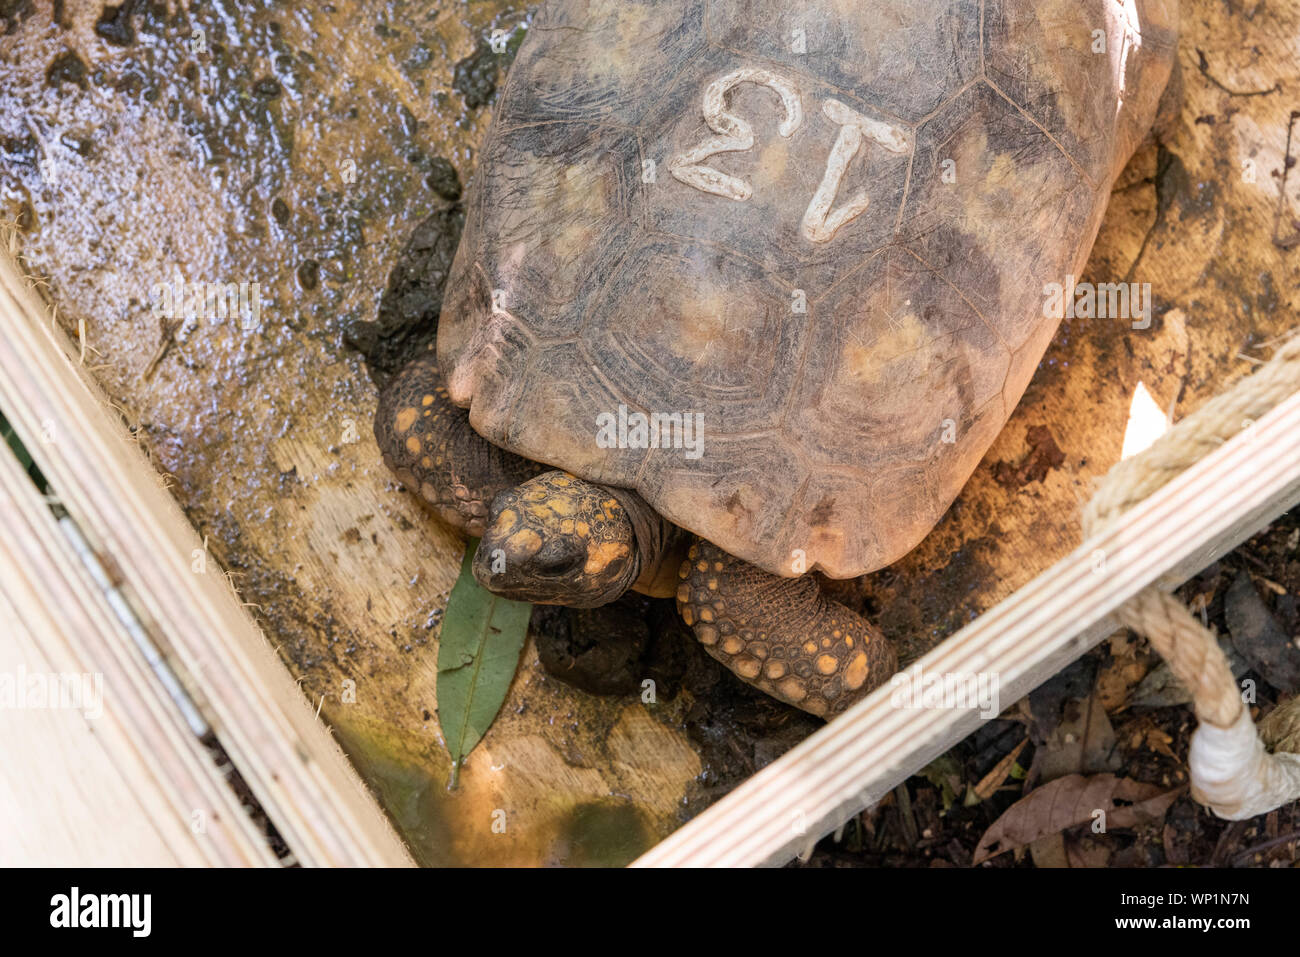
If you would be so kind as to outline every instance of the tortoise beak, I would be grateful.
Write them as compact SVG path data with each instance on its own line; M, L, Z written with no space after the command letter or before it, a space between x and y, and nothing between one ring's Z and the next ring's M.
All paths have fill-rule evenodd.
M536 535L502 537L494 534L495 526L485 531L473 561L473 572L477 581L491 592L513 600L561 604L571 600L575 590L580 587L580 579L587 560L587 546L578 536L556 534L538 547Z

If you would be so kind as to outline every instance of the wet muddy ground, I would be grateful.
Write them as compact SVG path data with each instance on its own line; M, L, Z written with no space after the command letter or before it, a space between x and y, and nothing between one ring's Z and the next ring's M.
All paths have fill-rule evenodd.
M622 863L814 730L816 721L753 692L699 651L665 604L631 601L599 613L610 640L593 645L573 612L539 611L521 671L497 725L466 767L460 793L448 792L433 689L438 624L463 546L386 475L368 435L376 385L431 338L461 223L460 202L501 81L531 19L527 4L347 1L292 10L271 2L74 4L0 0L0 206L23 227L23 257L51 282L68 332L84 322L87 363L242 593L421 861L432 863ZM1131 397L1139 382L1179 417L1249 369L1297 313L1300 189L1288 138L1300 91L1300 3L1228 7L1186 1L1182 58L1187 89L1182 119L1167 142L1140 150L1116 188L1086 279L1152 281L1156 302L1154 325L1140 335L1088 320L1065 322L1016 414L957 503L923 545L897 565L859 581L828 583L838 597L872 615L910 661L994 604L1077 543L1077 512L1095 477L1117 458ZM817 852L814 863L967 864L982 831L1031 783L1062 771L1051 742L1083 701L1103 692L1114 741L1104 760L1147 782L1175 781L1191 728L1185 707L1136 702L1136 686L1157 667L1136 643L1114 639L960 746ZM1119 835L1108 853L1071 837L1019 860L1130 863L1233 861L1296 824L1284 815L1243 827L1216 822L1181 797L1160 832ZM1293 519L1189 584L1224 630L1228 589L1246 569L1284 633L1296 636ZM177 322L156 314L157 287L177 280L258 284L259 316ZM490 833L488 812L502 807L517 824L508 843ZM1264 710L1283 692L1272 661L1260 677ZM662 689L657 706L645 707L636 692L646 674ZM1003 783L979 786L1025 740ZM345 679L361 688L355 704L339 694Z

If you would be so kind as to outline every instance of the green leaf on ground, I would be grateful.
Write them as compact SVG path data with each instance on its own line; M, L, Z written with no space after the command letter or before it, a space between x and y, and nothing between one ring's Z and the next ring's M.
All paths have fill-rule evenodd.
M532 605L501 598L481 587L472 574L472 562L479 540L469 539L458 579L451 592L442 625L437 665L438 718L452 762L450 786L455 787L463 758L478 744L500 710L517 667L526 637Z

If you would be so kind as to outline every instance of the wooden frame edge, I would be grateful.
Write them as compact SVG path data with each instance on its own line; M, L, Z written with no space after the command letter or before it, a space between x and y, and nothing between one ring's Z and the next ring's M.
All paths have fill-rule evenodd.
M306 865L410 865L410 854L324 724L317 719L287 670L213 561L211 574L193 574L189 564L204 546L157 474L146 462L98 391L76 368L66 341L14 258L0 254L0 408L98 555L109 559L147 630L192 695L246 782L299 861Z

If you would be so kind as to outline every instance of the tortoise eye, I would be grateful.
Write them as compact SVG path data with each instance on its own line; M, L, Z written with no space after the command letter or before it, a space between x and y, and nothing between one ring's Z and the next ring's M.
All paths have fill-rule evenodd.
M560 535L552 538L533 556L531 562L535 573L549 577L564 577L575 574L586 564L586 547L581 539L570 535Z

